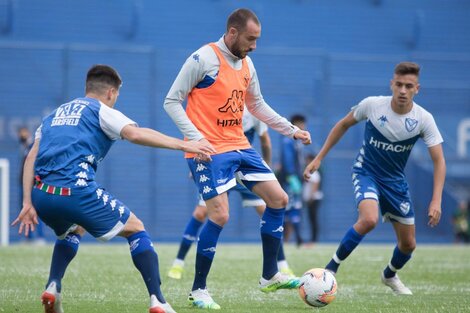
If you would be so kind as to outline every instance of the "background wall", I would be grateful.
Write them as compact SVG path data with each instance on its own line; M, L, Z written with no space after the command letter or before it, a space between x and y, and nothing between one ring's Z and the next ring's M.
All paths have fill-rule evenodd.
M94 63L107 63L117 68L124 82L117 108L143 126L150 127L174 136L182 137L162 107L164 98L185 59L201 45L218 39L224 33L226 18L237 7L249 7L256 12L262 23L262 36L258 42L258 49L251 55L257 69L265 99L279 113L288 117L295 113L305 113L315 144L310 149L315 150L322 144L330 128L365 96L390 94L389 83L395 64L406 59L422 64L421 91L415 101L433 113L445 139L444 148L448 164L448 175L443 205L444 214L441 224L431 231L427 226L427 205L431 194L432 164L422 143L416 147L407 169L416 207L418 241L452 242L451 215L458 199L467 197L470 189L470 34L470 2L465 0L331 0L227 1L219 0L183 1L117 0L113 1L3 0L0 4L0 158L9 158L11 166L11 218L16 216L20 206L18 177L20 160L16 129L26 124L33 132L43 116L65 101L83 95L83 83L87 69ZM179 239L196 201L196 191L181 153L134 146L126 142L117 142L99 170L98 180L137 213L156 240L171 241ZM325 199L320 212L320 241L338 241L356 217L350 180L352 160L361 144L363 125L352 129L323 163ZM240 208L238 194L231 198L231 220L220 239L227 241L255 241L259 238L258 221L254 210ZM389 225L381 225L366 240L385 241L394 239ZM278 160L280 135L271 130L274 147L274 162ZM11 240L17 240L16 231L12 231Z

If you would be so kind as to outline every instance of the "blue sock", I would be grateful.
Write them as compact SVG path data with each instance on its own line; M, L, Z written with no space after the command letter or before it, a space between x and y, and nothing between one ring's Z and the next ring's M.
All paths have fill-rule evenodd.
M55 244L52 258L51 263L49 278L46 287L53 281L56 281L57 291L61 293L61 281L63 277L68 266L77 253L81 237L79 234L69 233L64 239L60 240L58 239Z
M185 229L182 241L181 241L177 256L177 259L184 260L193 242L197 241L197 234L199 230L203 223L192 217Z
M262 277L265 279L271 279L278 271L277 262L277 258L283 234L283 223L285 213L285 209L274 209L267 207L262 217L260 230L263 248L263 266Z
M366 236L364 235L358 234L352 226L347 232L343 238L334 256L330 261L325 268L335 273L337 272L341 261L345 260L349 255L357 246L362 240Z
M390 278L396 275L396 271L402 268L411 258L412 254L406 254L399 250L398 246L396 246L394 250L392 258L389 265L385 268L384 273L384 277L386 278Z
M286 259L283 247L283 245L282 240L279 247L277 258L277 261L284 261Z
M151 239L146 231L141 231L132 235L127 238L130 248L132 259L135 266L140 272L148 290L150 296L154 294L161 303L166 303L160 288L161 282L159 272L158 256L153 247Z
M202 289L206 289L206 282L216 250L216 247L219 236L223 228L210 220L209 219L202 229L199 238L197 249L196 261L195 268L195 278L193 284L192 290Z

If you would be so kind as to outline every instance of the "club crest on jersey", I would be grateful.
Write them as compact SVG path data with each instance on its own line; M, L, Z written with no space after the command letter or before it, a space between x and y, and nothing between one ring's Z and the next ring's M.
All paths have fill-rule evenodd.
M405 126L408 132L410 132L414 130L418 124L418 121L414 119L410 118L406 118L405 121Z
M382 115L379 119L378 117L378 121L380 121L380 127L383 127L388 120L386 116L384 115Z

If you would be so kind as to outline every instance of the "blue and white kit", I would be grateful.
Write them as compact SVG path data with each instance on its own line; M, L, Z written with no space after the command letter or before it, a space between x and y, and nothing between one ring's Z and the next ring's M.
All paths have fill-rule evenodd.
M70 102L63 104L46 117L36 132L36 140L40 140L38 153L35 164L35 186L32 193L32 201L40 218L53 229L59 238L63 238L78 225L82 226L92 235L101 240L109 240L121 231L130 215L130 211L127 206L98 185L94 179L98 164L106 155L115 140L120 139L121 130L127 125L136 125L136 123L117 110L111 108L93 98L78 98Z
M396 114L391 107L392 96L367 97L352 109L354 117L358 121L366 120L363 144L355 160L352 170L352 178L357 207L363 199L374 199L378 201L384 221L394 221L408 225L414 225L414 212L404 172L405 167L411 151L416 141L421 137L428 148L440 144L443 140L432 115L419 105L414 103L411 111L405 114Z

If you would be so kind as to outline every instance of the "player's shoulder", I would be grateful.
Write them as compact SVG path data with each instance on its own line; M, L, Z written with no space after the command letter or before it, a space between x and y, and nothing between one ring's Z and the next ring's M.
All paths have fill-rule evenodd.
M188 60L197 63L204 63L215 58L217 58L217 56L215 52L212 47L208 44L205 44L191 54L188 58Z
M422 125L426 125L428 123L432 123L433 120L434 122L434 118L432 114L423 107L415 102L413 102L413 111L415 112L414 115L423 122Z

